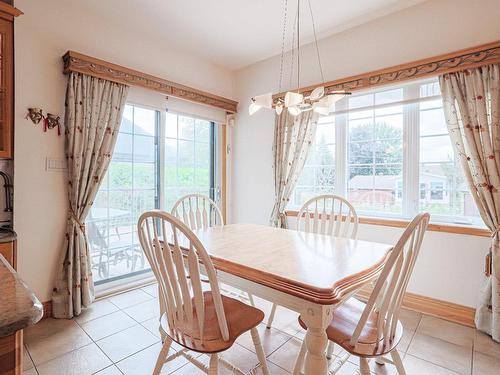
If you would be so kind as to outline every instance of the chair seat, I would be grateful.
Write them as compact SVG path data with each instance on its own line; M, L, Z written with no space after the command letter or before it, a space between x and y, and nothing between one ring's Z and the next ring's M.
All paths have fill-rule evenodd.
M326 332L329 340L337 344L350 353L360 357L377 357L388 353L396 347L400 340L403 334L403 327L398 320L395 336L392 340L389 340L388 345L383 346L383 336L378 342L377 337L378 330L377 327L377 313L372 313L368 319L361 333L357 344L353 347L350 343L350 340L362 315L365 308L366 304L354 298L351 298L334 310L333 318L328 327ZM304 329L308 329L306 325L299 316L299 323Z
M200 338L201 336L198 328L193 329L197 324L190 325L186 324L180 324L172 330L169 326L166 314L163 314L161 318L161 328L171 339L187 349L203 353L215 353L223 351L231 347L240 335L257 326L264 318L264 313L260 310L235 299L222 295L221 296L227 321L229 333L229 340L224 342L219 327L215 307L211 291L203 292L205 308L205 316L203 334L203 344L202 346ZM196 321L196 311L193 307L194 315L194 320Z

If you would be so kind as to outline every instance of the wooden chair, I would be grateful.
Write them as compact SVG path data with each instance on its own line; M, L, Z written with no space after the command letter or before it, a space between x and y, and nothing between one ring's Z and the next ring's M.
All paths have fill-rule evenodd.
M329 340L341 346L348 353L337 361L335 367L330 373L335 374L347 360L350 355L354 355L360 358L360 374L369 375L370 371L368 362L369 358L376 358L377 363L381 364L390 363L396 366L398 374L404 375L405 371L401 358L397 350L397 346L403 334L403 328L399 320L401 304L421 246L422 242L430 217L427 212L416 216L408 226L392 251L366 304L352 297L337 308L334 312L332 320L326 331ZM294 375L301 374L307 347L303 343L294 368ZM306 330L306 324L299 317L299 323ZM386 354L390 354L391 360L385 357Z
M162 211L149 211L141 215L138 222L139 239L159 285L159 298L165 309L160 319L160 327L166 336L153 373L155 375L160 373L164 363L182 355L199 368L211 375L217 374L219 362L237 374L243 374L243 372L218 356L219 353L231 347L240 335L250 330L260 364L256 368L261 367L264 374L269 375L265 356L256 326L264 319L264 313L258 309L245 304L238 300L221 295L214 266L203 245L188 227L172 215ZM187 351L192 351L211 355L208 367ZM169 356L168 355L172 340L181 345L182 349ZM200 265L205 270L209 291L202 287Z
M304 203L299 212L297 218L296 227L297 231L302 231L310 233L316 233L338 237L342 237L354 239L356 237L358 225L358 217L354 208L347 200L342 197L335 195L321 195L312 198ZM270 329L276 313L277 305L273 304L267 323L267 328ZM328 349L327 357L330 358L332 354L333 346L331 345Z
M224 226L224 221L221 212L216 203L207 196L200 194L188 194L178 199L171 210L172 215L179 219L192 230L203 229L219 225Z
M192 230L205 229L209 227L220 226L224 226L224 220L221 211L215 202L205 195L199 194L188 194L178 199L174 205L171 212L173 215L184 223ZM253 297L250 293L242 292L234 292L223 288L224 293L238 298L242 298L248 301L253 306L255 306Z

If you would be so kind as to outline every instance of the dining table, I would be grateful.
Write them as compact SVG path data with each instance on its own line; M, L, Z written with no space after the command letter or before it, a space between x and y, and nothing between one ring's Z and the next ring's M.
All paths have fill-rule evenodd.
M308 327L305 338L307 349L304 370L305 375L327 375L328 363L326 356L327 338L326 329L336 308L367 284L376 279L383 268L393 247L392 245L368 241L348 239L254 224L232 224L224 226L211 227L194 231L209 254L216 270L218 281L299 313L302 319Z

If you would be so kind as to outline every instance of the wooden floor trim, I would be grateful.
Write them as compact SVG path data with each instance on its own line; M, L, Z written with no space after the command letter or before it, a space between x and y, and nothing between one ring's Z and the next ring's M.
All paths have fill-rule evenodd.
M427 230L432 231L476 236L485 237L491 237L492 233L487 228L469 227L456 225L446 224L429 223ZM410 220L385 218L371 217L364 217L363 216L359 217L359 224L383 226L399 228L405 228L410 222ZM284 213L289 217L298 217L298 211L294 210L288 210Z
M425 314L470 327L475 328L474 318L475 316L475 309L470 307L465 306L416 294L407 292L403 300L402 306L407 309ZM358 297L364 300L367 300L371 293L371 287L366 287L358 293Z
M416 294L407 292L405 295L403 302L403 307L407 309L443 319L452 322L475 328L474 319L476 309L469 307ZM52 317L52 301L43 302L43 319ZM357 294L361 299L365 300L371 295L371 288L366 287Z

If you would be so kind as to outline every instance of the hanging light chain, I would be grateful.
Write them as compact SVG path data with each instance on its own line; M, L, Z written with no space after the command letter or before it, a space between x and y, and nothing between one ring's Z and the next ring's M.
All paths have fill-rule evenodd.
M316 31L315 26L315 22L311 4L310 0L308 0L308 2L311 18L313 31L317 55L318 63L320 71L322 83L326 82L325 81L323 71L320 54L319 48Z
M279 87L278 92L281 92L283 79L284 72L283 71L284 67L285 47L286 34L287 20L288 0L284 0L284 10L283 23L282 40L281 53L280 70L279 83Z
M297 92L299 92L300 88L300 0L297 0Z

